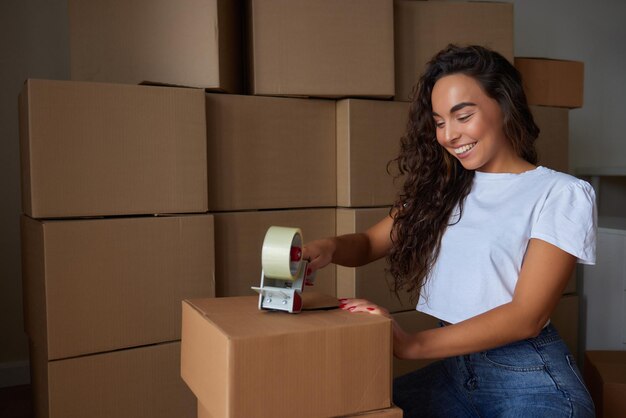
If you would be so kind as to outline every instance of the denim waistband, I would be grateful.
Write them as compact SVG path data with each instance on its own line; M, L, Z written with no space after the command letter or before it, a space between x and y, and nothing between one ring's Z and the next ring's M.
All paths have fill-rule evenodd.
M560 339L561 338L558 332L554 326L550 323L545 326L542 330L539 335L533 338L527 339L537 347L545 346L551 343Z

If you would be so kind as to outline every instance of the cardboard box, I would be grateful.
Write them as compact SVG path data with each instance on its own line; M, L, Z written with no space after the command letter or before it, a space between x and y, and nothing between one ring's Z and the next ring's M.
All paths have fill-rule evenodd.
M232 93L242 93L243 75L242 33L243 13L240 0L140 0L127 1L103 0L95 2L87 0L70 0L68 4L71 76L72 80L114 82L135 84L148 81L176 85L223 90Z
M530 106L535 122L540 129L540 133L535 143L539 159L539 164L553 169L558 171L565 172L569 172L569 110L565 108L538 106Z
M391 408L381 409L373 411L370 411L358 414L350 415L343 417L346 418L354 417L377 418L403 418L403 412L399 407L392 406Z
M335 129L335 103L327 100L314 100L287 98L208 94L206 98L207 117L208 153L209 207L211 211L230 211L248 209L264 209L336 206L336 152Z
M626 416L626 351L586 351L585 355L584 374L584 378L595 405L597 416L605 418L621 418Z
M576 273L577 268L575 268L563 292L564 295L577 293L577 271Z
M386 308L391 312L405 311L415 308L417 301L411 302L409 293L401 292L398 298L392 291L390 285L393 278L385 271L388 267L387 260L383 258L372 263L356 268L336 265L337 296L344 298L363 298L371 301ZM357 209L337 208L337 235L359 232L363 232L389 215L389 208L363 208Z
M180 339L180 300L191 297L209 297L214 295L214 262L213 219L209 214L179 217L122 218L86 220L39 221L23 216L21 220L24 299L26 332L34 343L46 350L47 361L92 353Z
M557 329L560 335L568 347L574 358L578 358L579 326L579 297L576 295L565 295L564 294L555 308L551 316L551 322Z
M342 418L360 417L371 418L402 418L403 414L402 410L397 407L393 406L390 408L388 408L356 414L343 416ZM207 407L206 409L202 404L198 402L198 411L197 418L212 418Z
M335 97L358 96L388 98L394 95L393 18L393 0L288 0L248 0L247 28L248 32L248 69L249 93L257 95L289 95Z
M33 407L36 417L59 418L82 418L86 417L101 418L169 418L173 417L188 418L195 417L196 410L195 399L180 377L180 341L53 361L46 361L45 349L32 344L30 346L31 381L33 393Z
M23 211L31 217L40 218L203 212L207 212L206 129L204 95L201 91L189 89L41 80L28 80L20 96L20 133Z
M439 327L439 320L431 316L415 310L410 311L394 313L393 317L404 330L411 333L416 333L422 331ZM423 367L435 361L431 359L407 360L394 357L393 362L393 374L395 378Z
M394 185L393 176L387 172L388 162L397 157L400 149L400 139L405 133L408 120L409 104L400 102L346 99L337 102L337 115L336 119L337 129L337 205L347 207L365 207L391 205L395 200L397 191L401 189L402 183L400 178ZM393 164L390 168L390 173L397 173Z
M395 59L396 85L395 100L410 101L413 87L417 82L427 63L436 53L451 43L462 45L476 44L486 46L499 52L513 63L514 58L513 17L513 3L478 2L400 1L396 0L394 4L395 12Z
M229 418L254 416L260 418L299 418L331 417L391 407L391 320L377 315L355 314L338 309L302 312L298 314L262 311L258 309L258 297L245 297L201 299L183 301L183 326L181 348L181 375L201 403L208 408L210 416Z
M583 106L584 77L584 63L579 61L573 61L538 58L515 57L514 62L516 67L521 73L526 96L529 104L570 108L579 108Z
M214 214L215 222L216 284L216 296L244 296L256 294L250 287L260 285L262 267L261 256L263 241L268 228L273 225L277 226L294 227L301 229L305 244L310 241L335 235L335 209L319 209L245 212L219 213ZM308 288L334 296L336 293L335 266L329 266L318 271L315 280L315 286L305 288L305 293Z

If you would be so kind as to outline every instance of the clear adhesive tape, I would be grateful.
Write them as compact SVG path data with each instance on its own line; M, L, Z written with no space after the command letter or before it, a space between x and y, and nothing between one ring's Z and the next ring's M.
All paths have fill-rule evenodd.
M275 226L271 226L267 231L264 240L262 250L262 267L265 276L270 278L295 281L297 279L298 273L303 264L301 253L303 244L301 231L297 228L292 228Z

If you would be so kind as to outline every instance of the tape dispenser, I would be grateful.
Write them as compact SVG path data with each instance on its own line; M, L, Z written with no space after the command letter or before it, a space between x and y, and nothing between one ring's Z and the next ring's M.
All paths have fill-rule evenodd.
M307 276L308 261L302 258L303 239L300 229L277 226L271 226L266 233L262 248L262 263L261 282L259 287L252 287L252 289L259 293L259 309L285 311L296 314L302 310L302 293L306 284L313 284L314 274Z

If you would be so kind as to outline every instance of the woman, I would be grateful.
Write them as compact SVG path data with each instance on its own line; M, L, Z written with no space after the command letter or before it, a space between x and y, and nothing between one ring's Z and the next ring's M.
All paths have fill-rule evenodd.
M405 417L457 417L474 416L521 417L585 417L594 415L593 405L574 360L549 319L577 263L595 263L595 195L589 183L538 165L534 144L539 131L532 118L517 70L500 54L478 46L462 47L451 45L437 54L428 64L415 89L407 131L401 142L401 153L395 161L404 180L403 189L388 216L365 232L309 242L304 249L304 257L310 259L313 272L331 262L347 266L359 266L387 256L396 291L404 289L419 297L416 309L441 319L441 327L409 335L393 322L395 356L409 359L443 359L394 381L394 403L403 409ZM344 299L341 308L354 312L367 312L392 318L385 309L362 299Z

